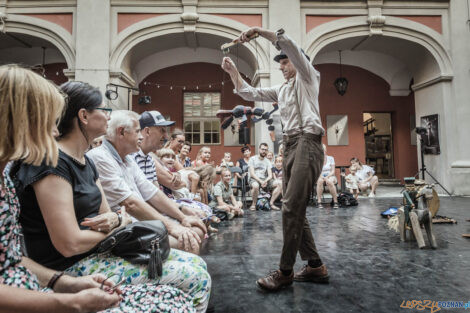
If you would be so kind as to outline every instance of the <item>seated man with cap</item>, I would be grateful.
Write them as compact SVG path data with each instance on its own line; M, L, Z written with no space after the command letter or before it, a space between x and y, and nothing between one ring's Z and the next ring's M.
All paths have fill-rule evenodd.
M137 220L161 220L165 225L170 235L170 244L172 248L178 248L198 254L201 242L207 230L205 226L199 218L185 215L177 204L171 200L153 184L149 181L130 154L139 151L139 146L143 138L138 114L132 111L121 110L114 111L109 121L106 135L101 146L88 152L87 156L92 159L99 173L101 183L108 202L112 209L118 209L122 206ZM152 113L153 124L144 124L144 134L150 134L158 142L165 137L165 127L174 123L166 120L159 114Z

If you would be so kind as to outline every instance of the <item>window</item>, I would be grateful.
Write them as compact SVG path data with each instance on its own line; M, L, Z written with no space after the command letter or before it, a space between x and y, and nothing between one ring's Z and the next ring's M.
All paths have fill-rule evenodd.
M216 118L216 113L220 108L220 93L196 92L188 92L184 94L184 130L186 138L189 141L193 144L220 144L220 122L218 118Z

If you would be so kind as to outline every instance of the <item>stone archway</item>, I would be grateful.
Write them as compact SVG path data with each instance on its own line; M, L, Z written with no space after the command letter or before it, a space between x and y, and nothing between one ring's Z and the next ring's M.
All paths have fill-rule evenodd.
M411 78L414 82L410 89L414 91L416 118L416 126L420 125L421 117L433 114L439 114L439 137L442 154L434 156L425 156L426 166L440 182L448 188L452 189L453 181L449 173L453 156L457 147L448 139L455 133L454 112L447 109L453 101L452 86L451 82L453 77L452 63L443 36L437 32L419 23L391 16L384 17L385 21L380 27L380 31L373 31L366 15L335 20L318 26L308 33L305 47L307 52L314 60L327 59L326 54L339 50L359 56L369 54L368 58L359 61L364 64L353 64L357 59L352 58L345 64L356 65L375 73L388 82L391 96L404 96L407 89L410 93L409 83ZM382 57L383 64L377 64L377 58L369 57L374 55Z
M179 15L170 14L145 20L137 23L123 30L112 43L112 51L110 61L110 68L118 70L123 68L126 56L138 45L148 40L171 35L175 36L184 34L184 28ZM212 37L216 40L224 39L227 42L233 39L242 31L246 29L246 25L240 23L226 18L210 15L200 14L196 29L196 34L208 37ZM245 61L250 64L252 68L256 69L260 72L266 71L269 67L269 48L265 45L257 41L251 43L243 46L241 49L245 55ZM215 60L214 63L219 63L221 60ZM170 48L180 48L174 46ZM210 48L215 49L215 47Z
M61 27L53 23L37 18L19 15L10 14L5 21L4 31L7 33L12 33L28 35L34 37L40 38L49 42L56 48L57 48L64 58L68 68L73 70L75 67L75 47L72 36L71 34Z

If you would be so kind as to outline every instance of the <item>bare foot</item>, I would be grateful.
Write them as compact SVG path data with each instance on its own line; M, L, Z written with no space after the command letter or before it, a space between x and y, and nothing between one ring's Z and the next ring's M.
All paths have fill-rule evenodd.
M250 206L249 210L251 211L255 211L256 209L256 207L254 206Z
M208 226L208 232L211 233L218 233L218 229L211 226Z
M273 203L270 204L272 210L276 211L280 211L280 208L278 207Z

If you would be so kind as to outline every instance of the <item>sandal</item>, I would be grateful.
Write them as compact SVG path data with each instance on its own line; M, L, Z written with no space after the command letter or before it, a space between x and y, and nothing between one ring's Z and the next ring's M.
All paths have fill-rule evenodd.
M340 207L338 203L339 202L334 202L333 208L335 209L339 209Z
M322 204L320 202L318 205L317 203L317 208L322 209L324 208Z

